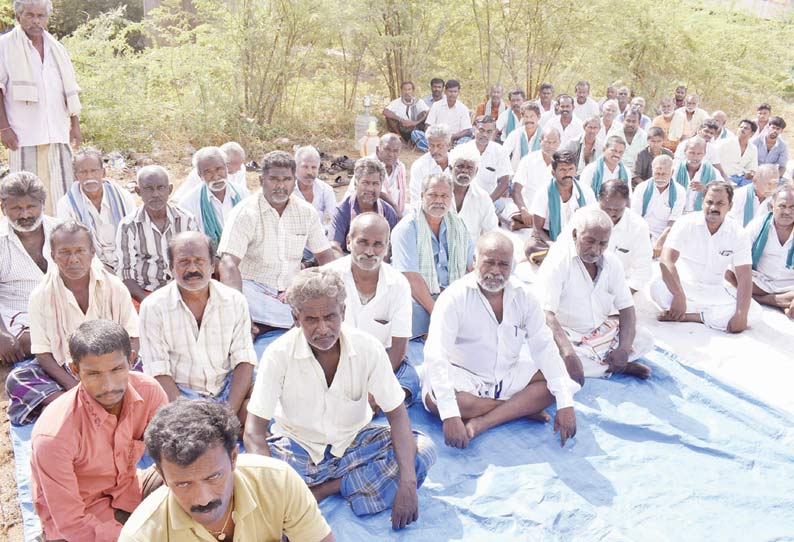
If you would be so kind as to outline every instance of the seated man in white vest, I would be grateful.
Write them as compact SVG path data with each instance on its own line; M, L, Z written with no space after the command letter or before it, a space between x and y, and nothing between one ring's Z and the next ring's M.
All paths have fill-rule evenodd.
M637 327L634 303L621 265L617 257L607 249L613 227L610 217L600 209L583 209L574 218L573 242L556 242L541 265L536 290L563 360L572 378L581 383L584 377L600 377L621 373L643 379L649 378L651 369L637 360L653 347L653 337L646 331Z
M581 387L571 380L560 357L540 305L527 286L511 276L513 257L513 242L502 232L491 232L482 236L477 244L475 269L442 293L432 316L425 352L422 393L424 402L429 411L441 418L446 445L465 448L471 440L488 429L511 420L528 417L546 423L550 418L544 409L556 401L555 431L560 431L561 445L577 431L572 395Z
M497 229L499 225L494 203L489 194L474 181L480 164L480 154L467 144L455 148L450 154L450 162L454 186L453 191L457 213L465 224L471 238L475 243L482 234Z
M751 244L753 286L752 291L753 297L758 303L782 309L788 317L794 319L794 184L790 182L780 185L771 198L771 211L752 220L746 228ZM729 269L725 278L735 285L737 284L736 275Z
M623 163L622 158L626 148L626 144L622 137L617 135L610 135L604 144L603 154L594 162L586 166L582 172L579 180L581 184L586 185L592 188L594 194L598 194L603 183L612 179L619 179L628 184L630 180L631 170Z
M741 226L745 227L755 218L762 216L767 216L771 209L771 197L779 185L779 174L778 167L774 164L765 164L759 167L751 183L735 190L732 206L728 216L737 221Z
M752 258L750 240L738 222L727 218L733 195L733 186L723 181L715 181L708 184L705 190L702 212L688 214L676 221L667 239L661 255L661 277L651 285L651 297L662 311L657 318L661 321L702 323L713 329L735 333L743 332L760 309L752 299ZM724 281L725 272L732 266L736 279L737 288L728 287Z
M410 285L404 275L383 261L390 248L390 228L386 218L371 212L357 215L351 223L347 239L348 255L329 263L327 267L337 272L345 284L347 295L345 306L345 323L371 335L383 343L395 374L406 395L406 405L410 405L419 395L419 379L416 370L407 358L408 342L411 338L412 310ZM369 402L375 412L379 409L371 397Z
M96 255L110 272L117 272L118 262L116 251L116 237L120 222L128 214L134 211L136 207L134 199L130 193L105 177L106 172L101 151L91 147L78 150L73 157L75 180L57 203L57 217L60 221L73 220L81 222L91 230L94 239Z
M652 178L638 184L631 197L631 209L646 221L653 244L653 257L658 258L671 227L677 219L682 216L685 202L685 192L672 178L673 160L669 155L659 155L652 161Z

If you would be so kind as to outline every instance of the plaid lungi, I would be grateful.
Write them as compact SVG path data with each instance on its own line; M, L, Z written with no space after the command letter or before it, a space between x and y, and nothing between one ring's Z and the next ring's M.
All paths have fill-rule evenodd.
M65 143L53 143L44 145L19 147L16 151L9 151L9 167L12 172L23 171L31 172L37 175L44 185L47 192L47 198L45 204L45 214L55 217L55 209L60 198L65 195L75 178L73 172L71 147Z
M272 456L288 463L299 473L307 484L311 487L333 479L342 478L341 495L349 501L355 514L359 516L377 513L391 507L399 485L399 470L395 455L389 426L369 424L358 433L341 458L332 455L328 445L324 458L320 464L314 464L306 451L297 443L287 437L275 436L268 438L268 444ZM422 485L428 470L436 462L436 453L432 440L419 432L413 431L417 447L415 466L418 488Z
M43 409L45 400L56 393L64 391L62 386L46 373L35 358L31 358L16 365L6 378L6 390L9 398L8 415L11 424L17 426L25 425L35 422ZM142 366L139 357L133 365L132 370L142 371ZM77 379L68 365L63 365L64 369Z

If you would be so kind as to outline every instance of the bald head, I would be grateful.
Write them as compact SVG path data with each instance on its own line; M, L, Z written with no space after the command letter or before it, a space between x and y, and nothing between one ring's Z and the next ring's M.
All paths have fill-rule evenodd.
M757 197L762 200L772 195L778 187L780 175L777 164L764 164L759 167L753 179L754 190Z
M475 266L478 284L485 295L501 293L512 271L513 261L513 245L511 240L501 232L493 231L483 235L477 240Z
M480 236L476 244L476 253L478 256L484 252L493 251L497 251L512 257L514 247L512 241L504 234L498 231L491 231Z
M575 227L573 231L573 236L578 256L585 264L594 264L601 258L608 246L613 226L613 222L608 214L599 208L584 208L577 212L574 218L575 222Z
M371 212L367 212L356 216L351 223L349 233L351 238L364 233L375 235L383 237L388 241L390 230L387 220L380 214Z

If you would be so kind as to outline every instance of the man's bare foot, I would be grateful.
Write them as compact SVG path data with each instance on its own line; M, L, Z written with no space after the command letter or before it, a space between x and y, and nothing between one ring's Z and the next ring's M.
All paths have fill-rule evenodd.
M794 319L794 304L792 304L784 311L785 315L789 317L790 319Z
M471 440L473 439L485 430L485 429L481 423L479 417L475 417L468 420L464 423L469 439Z
M628 362L622 374L624 374L638 378L643 380L647 379L651 376L652 370L647 366L638 362Z
M550 416L545 410L541 410L540 412L526 416L527 419L538 422L543 423L548 423L552 420Z

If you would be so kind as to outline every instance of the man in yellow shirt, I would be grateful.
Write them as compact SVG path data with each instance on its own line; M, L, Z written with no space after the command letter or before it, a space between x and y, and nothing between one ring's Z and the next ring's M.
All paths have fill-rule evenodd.
M319 510L316 500L299 475L287 464L277 459L249 454L237 455L237 442L240 426L238 419L226 406L207 400L189 400L180 399L161 408L151 421L145 433L146 446L165 485L147 497L129 518L119 537L119 542L152 542L237 541L280 542L284 534L292 541L318 542L334 542L335 538Z

